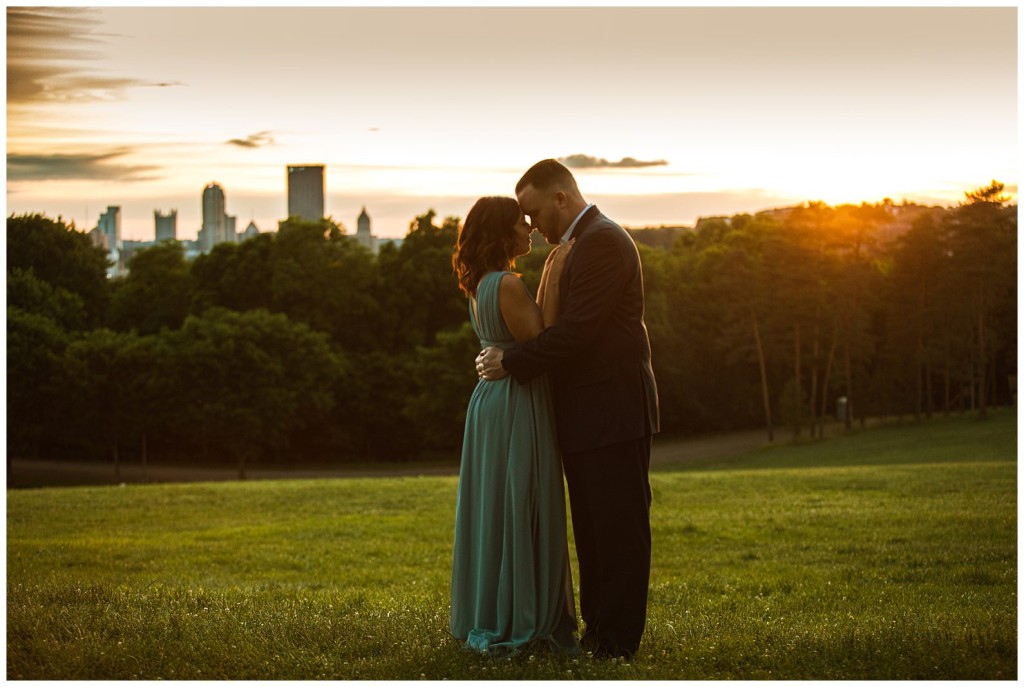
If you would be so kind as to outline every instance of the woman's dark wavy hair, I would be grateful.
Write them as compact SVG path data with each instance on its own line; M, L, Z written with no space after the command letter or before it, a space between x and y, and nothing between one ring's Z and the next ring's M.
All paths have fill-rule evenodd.
M458 280L459 287L467 297L475 296L478 283L486 273L514 266L513 252L515 245L515 234L513 229L521 214L520 206L514 198L493 196L480 198L470 210L463 225L460 229L452 259L453 268Z

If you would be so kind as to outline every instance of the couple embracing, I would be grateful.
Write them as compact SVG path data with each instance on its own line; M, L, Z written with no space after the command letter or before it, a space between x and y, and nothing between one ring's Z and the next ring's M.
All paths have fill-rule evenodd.
M658 431L658 402L644 312L643 282L639 254L628 233L584 200L569 169L549 158L529 168L516 186L516 198L482 197L467 214L452 260L461 290L468 296L470 319L484 349L477 359L478 384L469 401L460 469L451 588L451 633L469 649L492 654L512 654L531 641L571 653L588 650L596 657L631 657L637 650L645 624L651 553L649 464L652 435ZM546 261L536 301L512 269L515 257L529 253L534 228L555 248ZM568 488L580 581L580 609L585 628L579 640L569 565L562 469Z

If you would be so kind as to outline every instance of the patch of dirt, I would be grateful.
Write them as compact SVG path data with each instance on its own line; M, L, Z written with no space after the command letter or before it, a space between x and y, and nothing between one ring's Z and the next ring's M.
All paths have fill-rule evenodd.
M121 464L119 478L112 463L87 463L40 460L12 460L8 471L7 488L15 488L181 482L229 481L239 479L237 469L226 467L211 468L184 466L150 465L144 470L139 464ZM652 467L726 457L754 450L768 444L764 430L757 430L696 437L679 437L656 436L653 443L651 461ZM386 467L344 467L325 469L281 469L255 468L247 471L246 480L408 476L431 475L458 475L457 465L418 465L413 463L406 466L390 465Z

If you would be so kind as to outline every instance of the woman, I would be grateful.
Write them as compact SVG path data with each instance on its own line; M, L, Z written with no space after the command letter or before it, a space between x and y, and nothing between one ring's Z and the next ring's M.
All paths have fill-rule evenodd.
M545 376L522 386L509 377L498 381L479 381L468 405L459 481L451 590L451 632L469 649L494 655L515 653L528 642L542 639L555 648L573 653L579 652L568 555L563 481L548 380ZM458 238L452 262L460 287L469 299L470 319L483 347L532 340L545 326L541 310L517 275L510 272L515 257L529 253L531 229L514 198L490 197L479 199L469 212ZM552 257L545 269L545 314L555 318L559 261Z

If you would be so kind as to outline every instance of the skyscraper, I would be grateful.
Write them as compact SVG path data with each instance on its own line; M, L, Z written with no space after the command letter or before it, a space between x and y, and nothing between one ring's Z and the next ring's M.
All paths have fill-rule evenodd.
M107 257L114 264L108 268L107 273L108 277L118 276L124 269L121 258L122 241L121 236L121 206L108 206L106 212L101 213L96 227L90 233L95 244L104 247L107 251Z
M361 213L357 219L357 232L355 237L358 243L362 245L376 255L378 248L376 239L371 232L371 220L364 205Z
M176 240L176 224L177 210L173 209L165 215L160 210L154 210L155 232L155 239L157 243L166 240Z
M100 215L97 226L106 238L106 244L109 249L113 250L120 247L121 243L121 210L120 206L108 206L107 211Z
M223 190L217 183L210 183L204 190L202 199L203 223L199 235L200 249L204 252L210 251L215 245L228 241L232 242L236 241L235 230L235 217L227 215L225 211L225 195Z
M318 221L324 217L324 165L305 165L303 166L288 166L288 216L300 218L307 221Z

